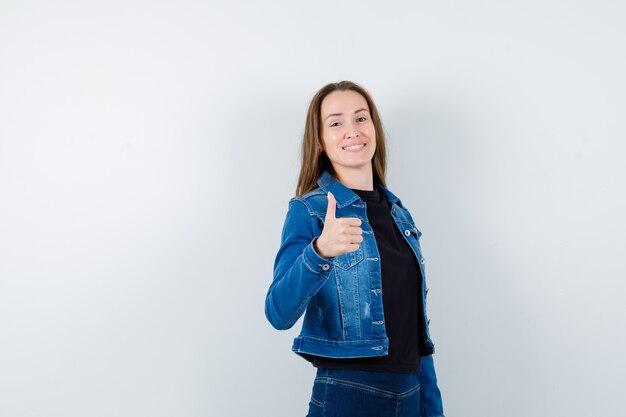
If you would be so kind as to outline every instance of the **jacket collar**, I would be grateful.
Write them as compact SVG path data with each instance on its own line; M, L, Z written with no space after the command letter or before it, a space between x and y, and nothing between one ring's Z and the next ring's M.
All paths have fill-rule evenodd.
M341 183L326 170L324 170L317 182L320 188L326 192L330 191L335 196L337 203L337 207L344 207L356 200L360 200L360 197L349 188ZM402 206L401 200L385 187L381 184L375 181L374 180L374 185L379 191L383 193L386 198L392 205L396 204Z

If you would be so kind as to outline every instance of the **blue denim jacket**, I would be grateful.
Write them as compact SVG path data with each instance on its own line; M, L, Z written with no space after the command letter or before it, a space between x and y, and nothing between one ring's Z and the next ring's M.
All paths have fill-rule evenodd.
M281 237L281 244L274 262L274 277L266 296L265 313L268 320L278 330L290 329L304 313L304 319L300 335L294 339L292 350L309 361L308 355L341 358L383 356L388 354L388 340L383 312L381 271L379 255L374 234L367 218L366 204L358 195L335 179L329 172L324 171L317 183L320 187L300 197L290 199ZM409 212L402 204L401 200L378 182L374 185L390 203L392 217L415 254L422 273L422 290L427 350L421 360L420 378L425 404L431 403L425 416L442 416L441 398L437 386L432 355L434 348L428 329L429 321L426 309L427 289L424 260L419 241L420 234ZM358 250L327 259L320 256L314 249L314 242L321 234L326 213L328 190L336 197L336 217L359 217L362 221L363 240Z

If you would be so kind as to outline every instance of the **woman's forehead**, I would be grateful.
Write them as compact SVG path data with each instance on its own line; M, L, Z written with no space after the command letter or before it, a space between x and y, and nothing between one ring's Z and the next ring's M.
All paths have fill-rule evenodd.
M322 100L321 111L323 119L333 114L338 114L348 112L369 111L369 107L365 98L357 92L349 90L343 91L335 91L329 94Z

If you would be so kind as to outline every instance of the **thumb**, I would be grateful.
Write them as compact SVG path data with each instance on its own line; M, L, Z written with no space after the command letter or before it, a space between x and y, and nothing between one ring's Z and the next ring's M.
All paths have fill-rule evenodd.
M333 220L337 217L335 217L336 209L336 200L333 194L329 191L327 195L328 201L327 209L325 217L325 223L329 220Z

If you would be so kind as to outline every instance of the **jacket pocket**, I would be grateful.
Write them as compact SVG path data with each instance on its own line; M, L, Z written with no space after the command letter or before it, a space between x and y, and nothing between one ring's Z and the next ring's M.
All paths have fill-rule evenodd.
M353 267L363 260L364 257L362 243L361 243L356 251L349 252L335 257L333 258L333 262L335 266L344 270L347 270Z

